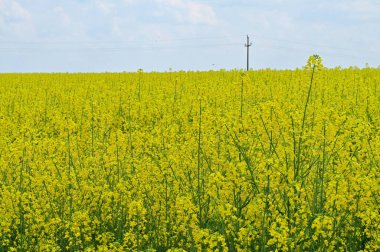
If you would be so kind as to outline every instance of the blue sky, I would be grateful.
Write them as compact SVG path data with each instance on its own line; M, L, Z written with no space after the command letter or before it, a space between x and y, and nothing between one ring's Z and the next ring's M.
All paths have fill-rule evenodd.
M293 69L304 65L309 55L316 53L321 55L326 66L354 66L364 67L366 63L375 67L380 66L380 0L321 0L317 1L297 0L107 0L0 0L0 72L82 72L135 71L140 68L149 71L226 69L245 68L246 60L245 37L248 33L253 43L250 56L251 67L255 69L269 68L284 69Z

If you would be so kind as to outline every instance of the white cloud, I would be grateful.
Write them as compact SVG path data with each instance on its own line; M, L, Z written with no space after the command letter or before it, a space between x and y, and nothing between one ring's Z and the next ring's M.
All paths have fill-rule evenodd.
M65 8L59 7L55 7L53 11L57 14L61 21L63 25L68 26L72 23L72 20L68 13L63 9Z
M18 1L14 0L0 0L0 16L1 18L5 18L9 20L18 20L27 19L31 18L29 13Z
M168 8L168 11L174 14L178 21L185 22L189 22L194 24L217 25L218 21L216 14L214 10L210 5L193 1L181 0L155 0L160 6Z
M102 13L107 14L107 15L112 13L114 9L115 5L109 2L110 1L99 0L97 2L96 0L96 5L100 10ZM129 1L131 0L127 0Z
M137 3L139 1L135 0L124 0L123 2L128 5L129 4Z
M320 5L325 8L347 13L356 18L362 20L367 20L376 18L376 19L380 18L380 1L372 0L345 0L347 1L331 2L332 1L324 2Z
M30 14L18 1L14 0L0 0L0 31L21 32L26 29L29 25L28 24L31 18Z

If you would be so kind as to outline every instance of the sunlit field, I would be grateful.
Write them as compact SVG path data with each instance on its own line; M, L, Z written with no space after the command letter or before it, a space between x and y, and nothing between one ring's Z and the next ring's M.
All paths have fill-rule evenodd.
M322 69L319 62L309 62L309 67L301 70L221 71L199 72L73 74L0 74L0 251L276 251L380 251L380 69Z

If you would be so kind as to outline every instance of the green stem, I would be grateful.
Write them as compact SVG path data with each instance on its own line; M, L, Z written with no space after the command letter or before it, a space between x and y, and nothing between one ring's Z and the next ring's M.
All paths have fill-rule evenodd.
M202 191L201 186L201 136L202 112L202 103L200 100L199 112L198 139L198 149L197 172L197 191L198 197L199 217L199 221L201 227L202 225L202 208L201 203L202 199L201 195Z
M312 87L314 76L316 65L313 65L312 71L309 88L307 97L303 114L302 124L301 129L298 146L297 159L295 175L295 177L294 179L298 178L300 166L301 153L301 149L303 137L304 130L307 113L307 109L311 94Z

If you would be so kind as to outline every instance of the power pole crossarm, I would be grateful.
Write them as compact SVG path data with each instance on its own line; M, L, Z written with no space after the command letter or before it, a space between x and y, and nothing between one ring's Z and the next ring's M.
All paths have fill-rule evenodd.
M247 71L249 71L249 47L253 45L252 44L249 40L249 36L247 34L247 44L246 42L245 46L247 49Z

